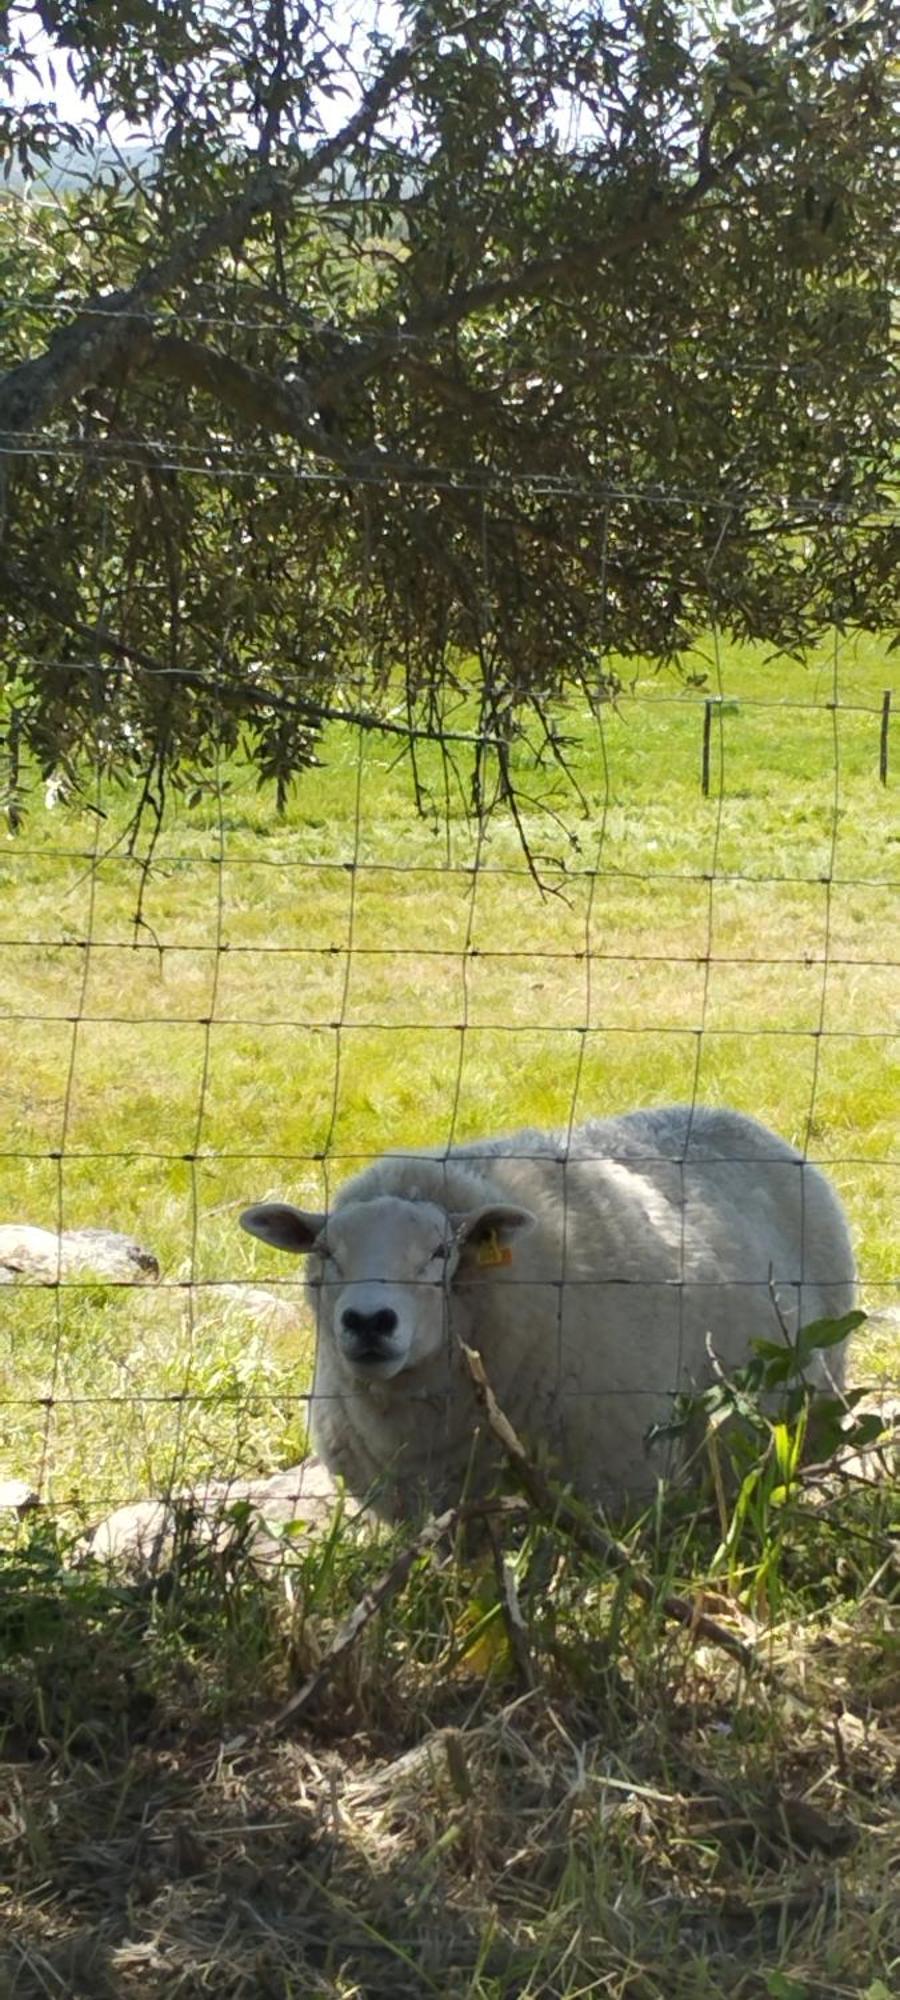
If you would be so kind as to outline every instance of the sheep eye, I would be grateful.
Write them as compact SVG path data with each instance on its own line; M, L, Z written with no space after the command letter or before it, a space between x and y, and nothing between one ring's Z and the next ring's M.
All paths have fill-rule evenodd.
M440 1244L432 1251L430 1261L434 1261L445 1262L449 1253L448 1246L444 1244Z

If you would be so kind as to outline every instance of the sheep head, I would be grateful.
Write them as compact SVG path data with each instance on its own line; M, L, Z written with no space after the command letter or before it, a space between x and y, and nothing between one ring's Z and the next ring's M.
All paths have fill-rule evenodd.
M239 1220L249 1233L278 1248L308 1257L307 1286L316 1314L319 1337L330 1339L344 1368L357 1379L382 1382L426 1363L447 1344L447 1299L460 1266L504 1264L510 1261L509 1239L536 1220L529 1210L506 1204L490 1204L456 1215L433 1203L389 1195L363 1201L348 1200L326 1216L279 1203L263 1203L244 1211Z

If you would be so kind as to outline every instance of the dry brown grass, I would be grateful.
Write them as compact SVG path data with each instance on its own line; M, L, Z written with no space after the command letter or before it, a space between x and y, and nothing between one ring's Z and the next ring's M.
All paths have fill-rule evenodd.
M896 1665L869 1663L865 1713L834 1717L834 1635L805 1645L804 1678L823 1697L819 1713L781 1706L741 1685L731 1667L681 1648L654 1657L654 1700L644 1673L599 1672L581 1698L554 1678L523 1697L465 1671L442 1684L405 1675L373 1697L358 1666L298 1742L233 1748L186 1711L161 1717L122 1758L97 1743L5 1769L5 1992L19 2000L62 1994L165 2000L211 1993L228 2000L274 1995L302 2000L419 2000L426 1994L464 2000L571 2000L591 1992L638 2000L734 1995L743 2000L836 2000L843 1995L888 1995L900 1945L896 1893L900 1688Z

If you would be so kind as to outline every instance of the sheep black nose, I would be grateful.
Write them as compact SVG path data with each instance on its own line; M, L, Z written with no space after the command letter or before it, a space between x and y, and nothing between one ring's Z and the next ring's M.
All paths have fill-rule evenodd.
M389 1308L384 1308L371 1313L362 1313L348 1307L341 1314L343 1329L367 1341L375 1341L380 1337L392 1334L396 1329L398 1321L396 1312Z

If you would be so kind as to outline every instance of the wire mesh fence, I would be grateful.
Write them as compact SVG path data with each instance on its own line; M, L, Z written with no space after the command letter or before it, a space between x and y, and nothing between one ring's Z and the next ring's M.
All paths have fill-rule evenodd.
M401 702L374 710L360 687L325 725L318 766L302 775L280 810L241 755L223 756L196 794L151 798L150 833L135 822L141 787L95 778L77 799L31 773L27 813L0 856L0 992L5 1042L0 1222L51 1231L59 1263L35 1280L8 1254L0 1367L4 1469L69 1517L87 1520L122 1500L300 1462L305 1451L314 1341L298 1269L240 1235L237 1216L250 1202L282 1196L324 1212L344 1179L375 1154L447 1148L528 1125L565 1134L585 1119L662 1103L730 1105L761 1119L827 1172L851 1216L869 1322L852 1362L857 1379L890 1382L900 1374L896 1250L898 1173L897 838L890 759L890 655L877 639L839 636L801 663L728 642L717 632L712 574L709 633L681 676L618 664L625 684L614 699L604 683L554 712L558 735L548 756L545 726L501 745L506 788L496 783L498 739L467 710L463 672L456 719L441 732L414 722ZM111 1284L67 1259L67 1232L122 1231L150 1254L132 1281ZM627 534L629 496L606 497L609 549ZM672 490L673 510L695 504Z

